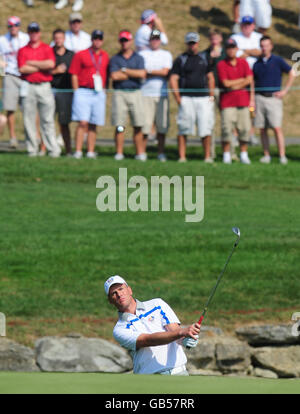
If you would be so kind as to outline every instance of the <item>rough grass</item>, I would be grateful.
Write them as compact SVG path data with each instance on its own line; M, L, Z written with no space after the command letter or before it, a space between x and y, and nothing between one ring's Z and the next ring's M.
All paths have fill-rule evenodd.
M103 291L103 283L107 276L118 273L128 279L140 301L162 296L175 309L184 323L196 320L226 260L234 241L231 227L236 225L241 228L242 238L207 315L206 323L231 330L238 324L251 322L289 322L293 312L298 311L299 301L298 253L300 248L299 239L299 168L300 153L298 147L288 147L288 155L292 161L286 166L279 165L275 157L272 166L258 164L259 149L251 149L250 153L253 163L250 167L237 164L226 166L219 162L212 166L201 164L202 151L200 147L189 147L189 161L186 165L175 162L176 148L168 148L169 163L161 164L155 160L155 152L150 151L150 160L144 164L132 160L133 148L127 148L129 159L117 164L112 158L113 148L98 148L102 155L98 161L65 159L31 159L21 154L0 154L0 227L0 311L7 315L9 337L31 345L36 337L78 331L85 335L111 338L111 330L117 314L108 303ZM101 175L111 175L117 178L119 166L128 167L128 176L142 175L149 179L153 175L193 175L205 175L205 216L203 222L192 224L185 223L184 212L134 213L98 213L95 204L97 195L96 180Z
M141 0L137 2L129 0L100 0L94 1L86 0L83 11L84 21L84 30L90 32L96 28L101 28L105 33L105 48L111 56L118 51L117 35L120 29L127 28L134 32L138 29L140 15L143 10L150 7L156 10L163 21L170 40L168 47L175 58L184 48L183 40L185 32L192 30L200 32L201 38L201 47L205 48L208 44L208 30L212 27L217 27L223 31L225 37L230 35L232 24L232 0L209 0L202 2L191 0L170 0L163 2L156 0L151 1ZM6 25L6 20L8 15L19 15L23 20L23 30L29 22L35 20L39 21L44 32L43 37L45 42L50 42L52 32L56 27L68 28L68 16L71 11L71 6L58 12L54 8L54 2L49 0L35 0L35 7L28 9L21 0L2 0L1 5L0 27L4 32ZM300 31L297 25L298 19L298 3L293 0L273 0L273 25L269 34L274 38L275 46L275 51L289 61L295 51L300 51ZM300 90L290 92L285 99L284 114L285 118L284 127L287 136L299 136L298 126L295 121L299 113L299 98ZM175 137L177 132L175 118L177 109L173 97L171 103L171 127L169 131L169 137ZM110 111L107 111L107 126L98 131L99 137L112 138L113 130L110 126ZM21 118L19 116L18 129L18 138L22 138L24 134ZM300 87L299 76L294 85ZM2 139L8 139L7 132ZM110 99L108 99L108 109L110 106ZM216 133L219 134L219 123Z

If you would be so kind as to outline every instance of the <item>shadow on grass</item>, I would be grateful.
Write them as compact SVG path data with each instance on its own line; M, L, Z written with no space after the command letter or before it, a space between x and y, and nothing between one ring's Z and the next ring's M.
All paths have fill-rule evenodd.
M296 48L286 44L275 44L274 49L274 54L276 54L286 59L291 60L293 54L298 51Z
M292 27L288 26L278 23L276 23L274 27L278 32L283 34L289 37L298 41L300 41L300 28L297 29Z
M219 29L224 28L231 29L232 24L231 20L226 13L224 13L220 8L212 7L209 11L203 10L198 6L190 6L190 12L191 16L192 16L198 20L205 21L213 25L218 26ZM198 26L198 32L208 38L209 27Z
M288 23L297 25L298 23L298 9L296 8L297 11L290 11L292 10L283 9L272 6L272 10L273 16L284 20Z

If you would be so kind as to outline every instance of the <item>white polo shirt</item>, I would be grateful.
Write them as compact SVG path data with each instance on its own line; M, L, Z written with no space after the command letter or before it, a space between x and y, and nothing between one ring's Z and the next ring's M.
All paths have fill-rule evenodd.
M65 48L76 53L83 50L88 49L91 45L91 36L87 33L86 32L81 30L78 35L76 35L70 30L69 30L65 32L65 40L64 44Z
M172 56L170 52L162 49L154 50L149 49L140 51L139 53L144 59L145 64L145 68L147 71L160 70L166 68L171 69L173 64ZM168 91L167 78L162 77L158 76L150 76L142 85L141 90L143 95L153 97L168 96Z
M150 334L160 332L166 332L165 326L172 323L180 323L176 315L167 303L159 298L143 302L137 301L136 314L123 313L119 313L119 319L113 330L113 336L120 345L130 351L133 361L133 371L137 374L153 374L179 367L186 364L187 359L182 347L175 341L169 344L165 345L149 347L144 347L136 350L136 342L138 337L142 334Z
M135 40L136 50L139 51L143 50L148 49L150 48L149 44L150 40L150 35L152 31L152 29L146 24L142 24L137 31L135 35ZM168 44L168 39L165 33L161 32L161 44L165 46L166 45Z
M3 56L6 63L5 72L6 74L10 74L16 76L20 76L19 72L18 67L17 57L19 49L27 45L29 41L29 35L20 31L19 30L18 36L12 37L9 32L6 34L0 37L0 55Z
M244 36L244 34L242 33L235 34L231 36L236 42L238 46L239 49L237 53L237 57L239 57L243 55L243 51L249 49L261 49L260 44L260 40L262 36L262 34L255 31L253 31L249 37ZM246 59L251 69L252 69L254 65L257 60L257 58L251 56Z

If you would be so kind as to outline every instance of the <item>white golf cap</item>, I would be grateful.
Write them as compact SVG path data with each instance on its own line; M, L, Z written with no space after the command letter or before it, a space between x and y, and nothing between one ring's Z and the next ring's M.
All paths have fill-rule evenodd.
M106 295L108 295L110 287L115 284L126 284L128 286L127 282L121 277L119 275L115 275L106 280L106 282L104 284L104 288Z

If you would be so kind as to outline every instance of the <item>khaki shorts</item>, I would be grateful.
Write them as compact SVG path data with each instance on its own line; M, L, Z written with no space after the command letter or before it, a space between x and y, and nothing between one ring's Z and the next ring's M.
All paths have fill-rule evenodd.
M55 91L55 93L56 113L58 114L58 120L61 125L68 125L71 121L72 109L72 105L73 93Z
M140 90L134 91L129 91L115 90L112 99L111 120L112 126L126 126L127 124L128 114L131 122L131 126L136 127L143 127L145 122L144 120L143 99L142 95Z
M3 85L3 109L7 111L16 111L18 107L20 99L20 92L21 80L19 77L8 74L4 76Z
M212 135L213 130L215 121L214 104L209 97L195 97L181 96L181 102L178 113L177 120L179 135L195 135L195 133L202 138L208 136ZM195 126L197 126L197 131L195 131Z
M282 127L283 109L283 103L281 99L274 97L266 97L257 93L255 97L256 105L256 115L254 123L255 123L255 127L260 128L260 129L269 127L271 128Z
M239 141L245 142L249 142L250 137L251 123L250 113L248 107L243 107L239 108L235 107L226 108L221 111L221 117L222 137L222 141L231 143L234 129L236 128L238 132L238 137Z
M143 96L144 106L144 125L142 130L143 134L148 135L150 134L153 124L155 124L158 134L166 134L168 130L169 126L169 101L168 97L153 97Z

